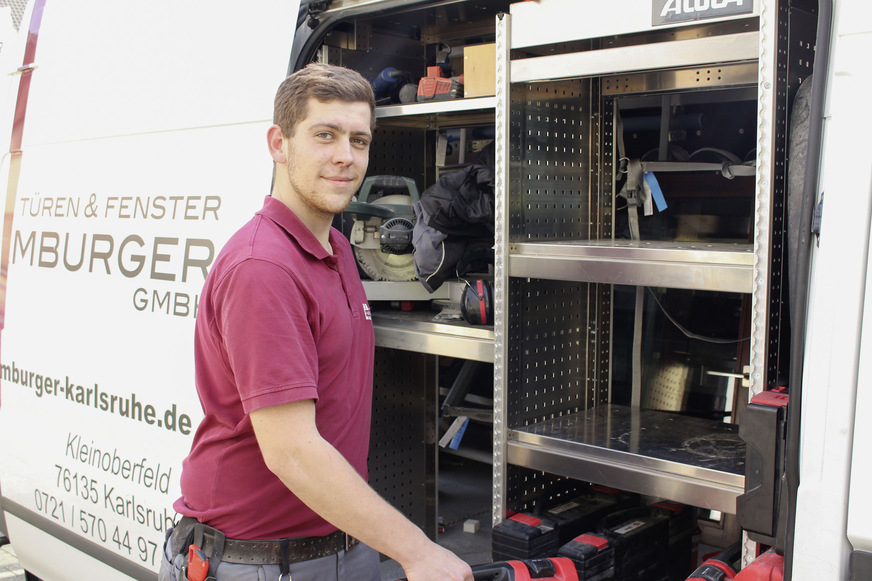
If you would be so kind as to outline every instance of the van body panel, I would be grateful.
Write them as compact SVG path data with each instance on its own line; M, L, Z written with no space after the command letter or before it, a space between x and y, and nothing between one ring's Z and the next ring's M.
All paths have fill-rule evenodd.
M867 115L860 113L869 106L863 96L872 90L865 57L872 49L871 20L861 16L870 12L868 4L857 2L836 2L824 122L819 197L824 202L819 243L813 248L802 395L800 484L798 488L792 574L793 580L847 579L851 542L868 548L870 475L866 450L869 439L868 418L868 388L869 321L869 251L872 216L872 153L867 145L860 146L856 136L869 134L872 128ZM865 404L866 415L858 404Z
M838 42L841 47L842 68L839 83L850 83L847 94L851 100L842 111L844 115L853 115L855 126L853 132L856 137L844 142L848 150L844 152L851 160L853 183L849 190L841 193L848 204L857 198L872 199L872 149L864 138L872 133L872 125L868 113L868 103L862 95L872 92L872 78L869 74L868 55L872 49L872 7L869 3L853 2L840 5L840 35ZM872 440L872 388L872 281L869 277L872 272L872 233L867 232L866 246L867 256L863 318L859 321L862 328L856 398L854 409L854 426L852 460L849 474L850 482L847 529L848 540L855 551L872 552L872 465L869 461L868 445ZM826 188L827 198L832 188Z
M286 75L297 12L287 1L263 0L236 5L201 2L121 4L110 0L83 0L56 2L48 1L44 14L36 62L40 72L34 78L25 143L65 142L69 140L216 125L271 118L276 82Z
M165 533L174 519L181 466L202 413L193 382L193 323L205 274L226 239L259 208L271 189L272 164L265 144L275 90L287 74L298 4L265 0L232 7L207 2L124 4L105 1L48 2L45 7L27 111L20 179L6 218L11 224L5 327L2 336L2 405L0 409L0 440L7 444L0 459L0 479L9 534L23 567L46 579L149 579L158 570Z

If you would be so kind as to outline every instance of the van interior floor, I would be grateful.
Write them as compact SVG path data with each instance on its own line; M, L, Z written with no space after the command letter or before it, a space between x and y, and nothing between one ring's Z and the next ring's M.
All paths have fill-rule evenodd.
M492 465L443 452L439 456L438 499L438 514L441 524L437 539L440 545L450 550L471 565L491 563L492 515ZM405 577L403 570L395 561L389 559L382 561L382 581L396 581ZM470 531L476 527L472 521L478 521L477 532L464 532L464 523Z

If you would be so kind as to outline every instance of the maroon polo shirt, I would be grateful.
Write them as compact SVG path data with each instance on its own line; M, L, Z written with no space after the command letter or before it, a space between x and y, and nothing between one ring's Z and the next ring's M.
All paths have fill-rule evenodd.
M195 330L195 368L197 389L205 416L197 430L181 476L182 497L173 505L177 511L223 531L228 538L258 540L300 536L324 536L337 530L302 503L267 468L258 447L248 414L254 410L301 400L315 400L318 432L366 479L371 413L374 337L369 308L348 241L335 228L329 235L335 254L330 256L303 223L281 202L268 196L262 209L227 242L212 266L201 294ZM288 438L294 438L294 426L287 426Z

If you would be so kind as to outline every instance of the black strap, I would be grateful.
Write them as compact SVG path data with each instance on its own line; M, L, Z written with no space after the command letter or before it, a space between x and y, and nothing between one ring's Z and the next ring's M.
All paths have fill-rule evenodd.
M180 545L178 550L178 554L182 555L187 556L189 546L194 543L194 530L195 529L191 528L188 533L184 542Z
M289 548L290 540L286 539L281 541L281 561L280 580L286 576L290 577L289 566L290 568L289 555Z
M203 550L205 537L211 538L212 542L212 546L210 554L208 558L208 577L215 577L217 574L217 568L221 561L225 546L225 536L221 531L200 523L194 525L192 532L193 536L193 544Z

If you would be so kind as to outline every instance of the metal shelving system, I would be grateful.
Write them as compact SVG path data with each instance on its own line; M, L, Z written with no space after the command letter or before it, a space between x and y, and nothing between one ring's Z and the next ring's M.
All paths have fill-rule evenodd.
M432 355L454 357L475 361L493 363L493 347L494 333L492 327L477 327L461 322L433 322L434 313L420 312L408 313L375 311L373 315L377 346ZM382 106L378 107L376 115L380 128L412 128L420 130L429 130L470 125L492 124L494 120L495 97L478 97L464 99ZM448 281L433 294L428 293L418 281L404 282L364 281L369 300L396 300L400 298L415 300L448 299L460 294L454 282Z
M785 118L791 92L810 66L814 30L794 30L789 4L775 0L748 0L738 14L689 22L655 23L658 1L628 0L617 19L610 3L587 3L579 20L577 0L548 0L510 4L505 0L384 2L348 1L333 6L318 18L338 25L317 57L374 76L385 66L420 71L434 59L439 43L496 42L496 96L379 107L369 173L411 176L424 188L438 177L434 131L495 126L497 163L496 188L495 324L492 329L432 320L432 313L373 311L377 345L376 386L385 390L386 439L375 447L384 446L385 486L391 488L393 466L413 465L417 479L432 482L435 456L430 443L438 356L494 364L493 520L498 524L509 510L523 510L540 499L585 482L594 482L732 514L744 486L744 449L735 424L639 406L635 361L630 405L615 394L626 383L618 350L626 348L625 298L635 291L637 317L647 289L727 296L741 307L742 334L750 338L732 356L749 367L750 394L766 389L778 376L782 328L781 251L784 228ZM731 182L749 205L746 235L695 239L661 237L622 239L619 231L624 113L652 111L660 136L660 157L671 145L669 110L704 107L714 102L747 104L753 124L744 130L755 148L753 174ZM389 451L396 422L422 431L426 459L421 465L418 448ZM368 283L367 293L373 301L402 300L410 283ZM711 164L676 171L699 175L698 191L712 184ZM707 368L707 376L734 376L738 371ZM406 401L413 414L396 412L396 404ZM428 485L422 501L432 503L434 490ZM722 203L734 200L720 191Z
M497 19L497 213L494 448L494 523L501 522L509 510L524 510L539 493L556 491L568 479L597 483L732 514L744 486L744 447L735 424L612 403L615 286L676 288L736 293L746 297L750 306L750 393L763 391L771 380L771 341L778 341L777 289L780 281L780 250L773 251L782 230L784 104L787 99L786 46L787 9L770 0L757 0L748 14L657 29L651 22L651 2L633 2L621 10L628 18L615 18L611 11L592 7L584 22L555 16L571 8L572 0L552 0L540 3L519 3ZM746 182L753 191L753 243L617 240L615 234L619 141L618 101L632 105L633 100L667 106L736 96L756 100L756 175Z

